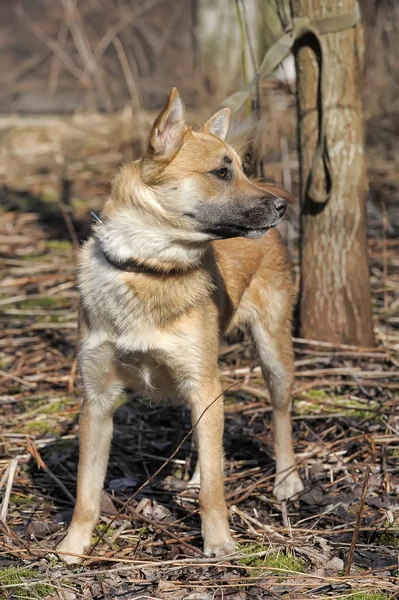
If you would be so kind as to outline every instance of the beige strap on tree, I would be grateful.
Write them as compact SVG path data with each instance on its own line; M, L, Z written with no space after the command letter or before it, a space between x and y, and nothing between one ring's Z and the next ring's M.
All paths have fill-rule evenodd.
M360 19L360 10L357 2L351 12L311 20L307 17L293 18L292 22L287 26L283 34L267 51L255 76L248 85L226 98L220 107L229 107L236 113L244 104L251 94L257 83L264 76L272 73L291 51L295 42L306 35L310 35L317 40L320 52L318 96L319 124L318 141L312 167L306 187L309 198L316 203L326 204L331 195L333 184L333 179L325 131L325 118L323 102L324 94L323 61L323 44L320 36L323 34L337 32L354 27ZM321 161L325 174L325 193L321 192L314 184L316 174L320 165Z

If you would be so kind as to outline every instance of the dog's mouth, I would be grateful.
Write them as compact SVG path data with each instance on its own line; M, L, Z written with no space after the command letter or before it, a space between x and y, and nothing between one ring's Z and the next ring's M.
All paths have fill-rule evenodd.
M271 222L265 221L258 223L246 223L242 224L230 223L213 223L206 226L203 230L206 234L212 235L216 239L223 239L237 237L242 237L254 239L255 238L261 237L266 234L269 230L275 228L282 221L283 217L272 220Z
M276 225L264 226L259 226L249 227L237 225L221 225L219 226L214 226L206 229L205 232L211 235L216 239L223 239L237 237L244 237L251 238L260 237L266 234L269 230Z

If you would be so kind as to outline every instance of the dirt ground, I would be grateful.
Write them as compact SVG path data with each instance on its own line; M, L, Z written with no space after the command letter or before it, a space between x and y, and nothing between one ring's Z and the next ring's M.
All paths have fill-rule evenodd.
M202 556L197 493L183 488L196 462L188 411L183 406L153 405L130 390L116 412L111 457L106 479L102 516L95 533L93 549L80 568L68 568L56 558L53 550L66 531L74 503L78 454L78 423L80 384L75 355L78 296L75 283L78 243L88 235L90 227L89 209L99 210L109 189L109 181L117 165L138 155L141 142L130 134L131 115L121 114L111 119L94 115L96 136L89 134L89 119L81 114L51 122L51 127L43 127L44 120L9 120L1 122L0 309L0 491L2 498L0 525L0 593L6 598L146 598L206 600L255 598L384 600L397 596L399 532L399 331L399 261L395 204L388 204L386 221L380 199L397 197L396 155L381 157L377 147L369 148L371 195L369 206L369 253L375 327L378 340L377 348L336 347L294 338L297 371L293 409L295 447L305 488L298 501L280 504L272 498L273 460L269 397L257 368L257 360L247 335L238 334L224 343L220 355L220 368L226 393L225 481L233 534L239 545L237 555L224 559L209 559ZM290 145L269 156L267 175L278 181L290 181L294 192L298 182L296 157ZM298 280L297 219L295 212L285 229L293 258L296 284ZM295 122L285 123L287 139ZM148 128L149 117L138 124Z

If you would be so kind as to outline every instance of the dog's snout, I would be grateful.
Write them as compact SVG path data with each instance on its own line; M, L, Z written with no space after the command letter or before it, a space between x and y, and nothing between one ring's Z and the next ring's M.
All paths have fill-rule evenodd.
M281 198L277 197L272 199L274 200L272 201L273 205L279 216L279 217L283 217L286 211L288 205L286 201Z

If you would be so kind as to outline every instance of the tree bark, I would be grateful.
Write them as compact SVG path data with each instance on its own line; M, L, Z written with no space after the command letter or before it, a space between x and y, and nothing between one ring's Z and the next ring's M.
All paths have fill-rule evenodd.
M365 167L361 95L363 44L361 25L339 32L322 35L324 91L323 98L326 137L330 156L333 185L331 196L325 205L311 200L307 194L307 181L311 170L318 137L318 101L319 63L316 47L312 48L307 39L300 41L295 52L297 78L298 122L301 186L301 289L299 309L300 333L303 338L366 346L372 346L375 342L373 328L367 250L366 209L365 209L367 182ZM293 0L293 16L323 17L353 10L354 0ZM314 180L316 185L321 188L325 185L324 169L319 169Z

